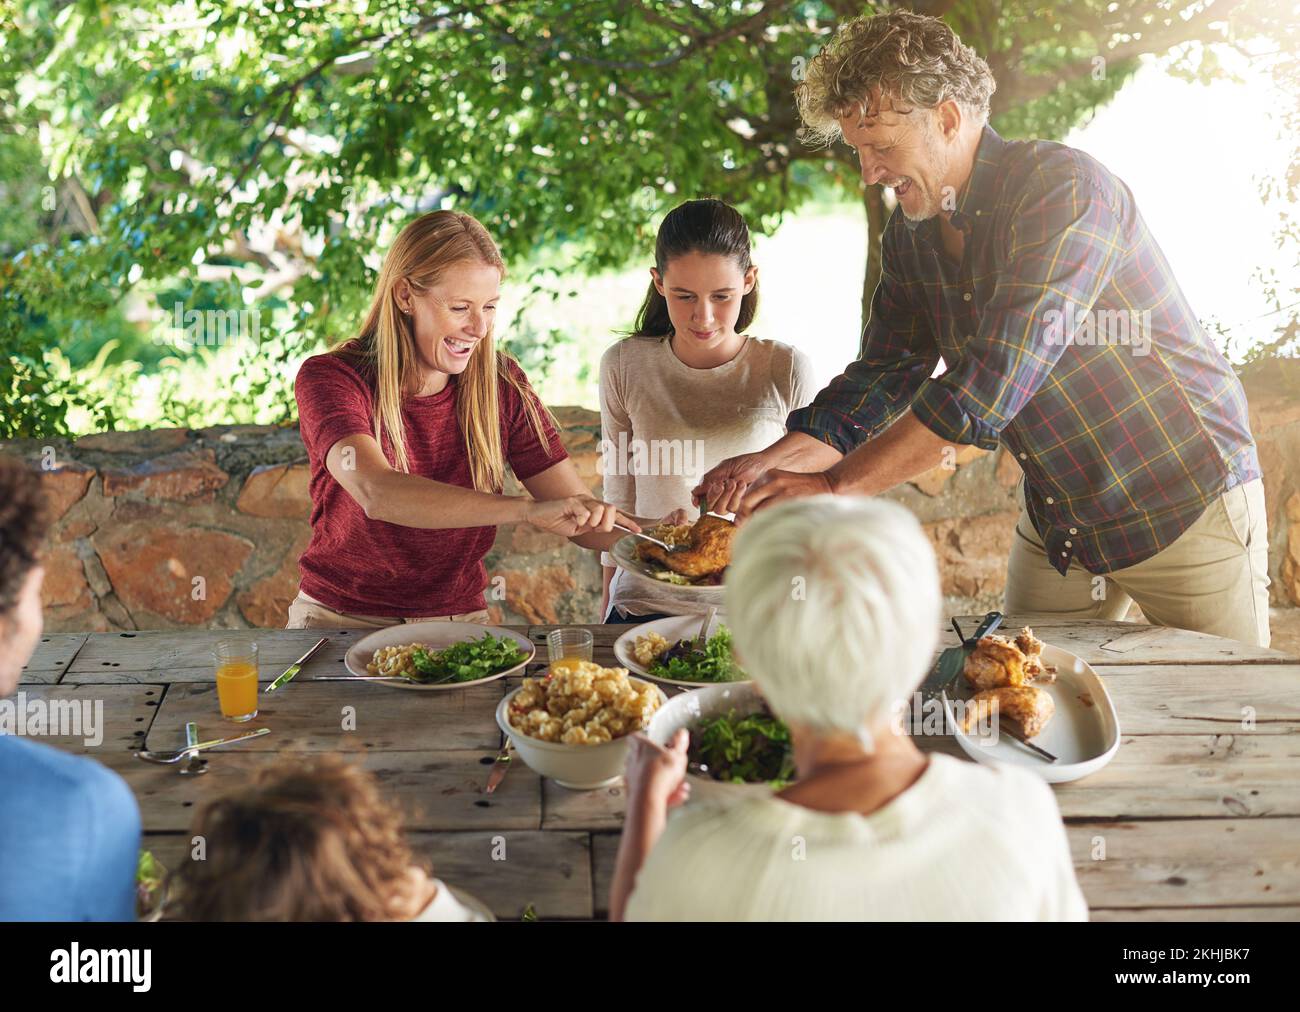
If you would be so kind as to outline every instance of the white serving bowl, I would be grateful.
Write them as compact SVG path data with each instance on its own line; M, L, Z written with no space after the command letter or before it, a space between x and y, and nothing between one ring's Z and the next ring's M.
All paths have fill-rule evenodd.
M947 727L967 755L979 762L991 765L1006 764L1028 769L1050 783L1072 782L1096 772L1111 761L1120 747L1121 733L1117 711L1103 681L1086 661L1074 654L1047 643L1042 650L1042 661L1057 668L1057 680L1039 687L1054 699L1054 716L1033 742L1058 758L1054 764L1006 735L981 739L977 734L963 732L959 726L952 699L943 695ZM954 698L967 699L973 694L969 688L959 685Z
M765 702L753 682L717 683L674 696L655 713L646 732L647 737L665 747L680 728L691 730L704 721L735 712L739 718L764 709ZM734 798L745 792L771 794L772 788L766 783L731 783L689 772L692 798L717 800L720 796Z
M622 775L630 736L623 736L597 745L575 745L544 741L525 734L512 726L508 720L508 706L519 691L518 687L506 695L495 710L498 725L511 742L518 756L530 769L564 787L575 790L591 790L614 784ZM660 711L668 698L658 686L652 686L660 696ZM640 684L651 684L640 679L629 679Z

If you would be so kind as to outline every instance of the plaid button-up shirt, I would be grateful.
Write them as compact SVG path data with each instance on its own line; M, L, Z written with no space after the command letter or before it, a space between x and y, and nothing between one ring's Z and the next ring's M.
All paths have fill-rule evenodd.
M1008 448L1024 470L1027 511L1055 567L1063 574L1074 560L1094 574L1137 564L1172 543L1224 491L1261 475L1242 384L1198 322L1125 184L1085 153L1051 142L1008 142L985 126L972 173L950 221L966 238L960 266L943 249L937 218L914 224L896 208L882 235L883 265L859 359L786 424L847 453L884 429L909 408L923 424L951 443Z

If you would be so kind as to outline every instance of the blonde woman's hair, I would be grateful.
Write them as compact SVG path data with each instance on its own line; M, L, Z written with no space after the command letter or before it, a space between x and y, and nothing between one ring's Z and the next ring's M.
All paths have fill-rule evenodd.
M391 446L395 469L410 471L402 414L402 402L415 395L421 383L412 319L402 312L396 298L397 282L405 280L417 295L437 284L452 266L464 264L491 266L505 276L505 264L496 244L482 224L464 212L441 210L418 217L399 232L381 266L372 303L356 337L331 352L359 359L373 378L375 389L374 436L382 448L385 433ZM504 487L505 455L501 437L499 379L504 379L520 396L528 418L542 446L549 448L545 418L554 426L555 420L532 392L521 370L502 352L496 350L492 328L476 345L464 372L455 378L456 413L464 439L475 490L498 492Z
M942 19L901 10L874 15L862 15L843 24L825 47L810 61L803 81L796 87L795 98L803 125L797 134L803 142L816 146L830 144L842 134L837 119L857 110L861 115L873 114L866 103L877 89L904 115L918 108L931 110L951 98L980 123L987 121L996 84L988 64L957 36Z
M941 598L935 554L918 521L902 506L889 500L823 495L788 502L759 511L738 533L725 579L726 611L739 658L778 717L820 731L850 733L871 744L866 732L888 716L918 686L932 660L939 633Z

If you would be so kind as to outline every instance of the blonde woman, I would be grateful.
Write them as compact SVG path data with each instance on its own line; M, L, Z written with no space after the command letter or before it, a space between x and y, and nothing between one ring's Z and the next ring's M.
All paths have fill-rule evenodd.
M381 268L374 299L357 336L329 352L304 361L295 388L303 440L309 455L312 539L300 559L301 589L290 607L288 627L368 628L425 619L485 620L485 559L500 524L524 522L592 549L609 547L615 521L639 530L637 522L591 496L562 447L554 420L532 391L519 365L495 349L493 332L505 262L485 228L468 214L440 210L414 220L398 235ZM532 497L502 495L507 465Z

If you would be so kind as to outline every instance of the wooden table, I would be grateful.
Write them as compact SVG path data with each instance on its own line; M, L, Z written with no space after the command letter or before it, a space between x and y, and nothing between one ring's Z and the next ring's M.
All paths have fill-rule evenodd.
M357 683L312 682L317 676L344 673L343 655L364 632L326 631L331 640L290 686L262 699L261 713L248 727L270 727L273 733L245 745L209 754L210 773L195 778L132 758L133 750L181 747L185 721L197 720L206 738L236 729L219 715L208 651L219 638L257 641L263 682L273 679L324 633L314 629L48 634L24 671L20 689L29 697L103 700L105 729L102 745L87 749L81 740L53 739L55 745L94 756L124 776L140 801L147 846L170 868L186 858L194 806L266 764L329 751L357 757L408 812L411 843L440 876L483 898L501 918L518 918L528 904L543 918L603 917L624 808L622 786L589 792L569 792L516 762L494 796L481 795L491 760L502 743L493 708L518 678L448 693L416 693ZM1105 678L1118 710L1124 739L1112 764L1081 782L1055 787L1081 883L1095 919L1300 919L1300 661L1272 651L1178 630L1157 630L1130 652L1114 653L1103 645L1143 626L1010 615L1006 627L1031 624L1044 640L1082 656ZM613 664L612 641L627 627L593 626L597 662ZM920 738L921 747L961 755L952 738ZM546 626L519 627L544 649ZM941 647L956 644L956 635L945 629ZM355 730L342 730L347 713L354 715ZM1243 729L1243 715L1253 716L1253 729Z

